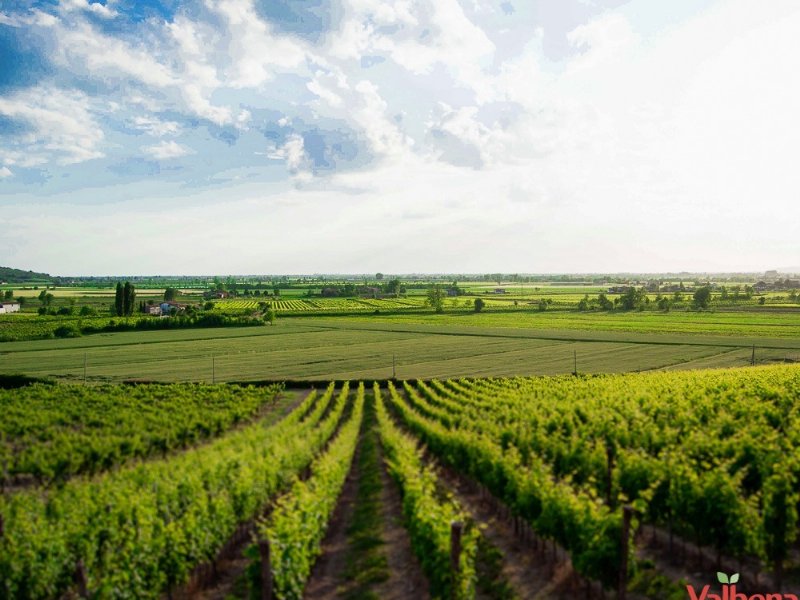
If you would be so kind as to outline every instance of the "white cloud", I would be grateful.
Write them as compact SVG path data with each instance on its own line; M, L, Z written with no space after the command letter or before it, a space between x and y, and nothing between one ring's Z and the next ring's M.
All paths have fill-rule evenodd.
M268 23L262 20L255 11L253 0L206 0L206 6L215 11L226 20L228 37L222 50L230 62L226 75L226 84L235 87L258 87L273 79L276 71L295 69L305 61L306 51L301 43L286 36L276 34Z
M160 62L144 47L134 47L119 39L98 32L87 22L78 21L70 24L64 24L58 27L58 49L54 58L64 64L70 64L79 71L82 64L93 77L101 76L115 80L131 78L152 87L161 88L176 85L176 80L170 69Z
M151 146L142 147L142 151L157 160L167 160L184 156L189 154L193 154L193 151L181 145L174 141L163 141Z
M105 138L103 131L93 118L89 98L81 92L65 90L48 86L39 86L20 91L6 97L0 97L0 113L12 119L23 121L31 127L31 131L25 134L14 142L19 148L17 152L35 161L41 161L53 159L60 164L67 165L102 157L104 153L99 149Z
M181 127L179 123L172 121L163 121L153 117L146 117L138 116L133 119L132 123L135 128L152 136L159 137L163 137L169 135L176 135L180 133Z
M0 168L0 179L3 179L8 178L13 176L13 173L8 167L4 166Z
M98 2L88 2L88 0L61 0L59 7L62 11L67 12L78 10L85 10L103 18L110 19L116 17L118 13L109 7Z
M303 137L297 134L291 134L283 145L279 147L274 147L267 152L267 158L274 160L283 160L290 175L298 182L309 181L312 176L310 170L310 161L305 151Z

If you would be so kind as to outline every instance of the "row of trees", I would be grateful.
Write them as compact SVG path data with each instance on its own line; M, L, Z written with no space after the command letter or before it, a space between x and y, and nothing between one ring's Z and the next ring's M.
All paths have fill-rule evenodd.
M117 316L131 316L134 311L136 294L134 285L127 281L123 285L121 282L117 282L115 293L114 311Z

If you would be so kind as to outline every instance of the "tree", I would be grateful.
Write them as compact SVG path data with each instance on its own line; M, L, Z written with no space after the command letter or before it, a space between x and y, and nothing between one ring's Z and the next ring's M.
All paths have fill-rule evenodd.
M4 300L9 301L13 299L14 291L9 289L4 292Z
M662 296L659 300L658 298L657 304L660 310L667 312L669 312L671 306L671 302L668 297L664 297Z
M377 274L376 272L376 280L380 281L383 280L384 276L383 273L378 272Z
M128 281L126 281L123 287L122 302L122 312L119 316L132 316L135 305L135 287Z
M444 309L444 292L442 288L438 283L428 288L426 303L429 306L433 308L436 313L442 313Z
M171 301L175 301L179 293L178 289L171 287L166 287L164 294L164 301L170 302Z
M620 298L620 304L624 310L631 310L644 307L645 300L647 297L645 288L630 287L626 291Z
M601 310L608 311L612 310L614 306L612 301L604 293L600 293L598 297L598 303L601 309Z
M708 308L709 304L711 300L711 286L703 286L696 289L693 295L693 299L694 303L697 308Z
M474 301L474 312L478 313L482 311L485 305L485 302L480 298L476 298Z
M121 282L117 282L115 294L114 313L118 316L123 316L124 302L124 290L123 286Z
M16 299L16 300L19 304L21 309L22 309L27 301L27 298L23 296L21 296Z
M578 310L583 312L589 310L589 297L587 293L579 302L578 305Z
M391 280L385 285L385 289L386 293L397 295L400 289L400 280L396 278Z
M270 307L266 312L263 319L271 325L276 321L277 315L276 311L270 306Z
M542 312L546 311L548 307L548 301L544 299L540 299L538 303L538 309L541 313Z

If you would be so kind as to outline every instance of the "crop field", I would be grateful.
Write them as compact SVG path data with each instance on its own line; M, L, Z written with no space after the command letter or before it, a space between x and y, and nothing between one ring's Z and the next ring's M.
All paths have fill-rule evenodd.
M6 489L0 499L3 533L0 555L0 587L3 597L25 599L70 597L127 598L181 597L223 591L226 598L326 598L331 597L518 598L568 598L607 595L621 589L638 598L681 597L689 584L721 594L715 573L737 573L739 588L796 592L800 587L800 560L797 553L800 462L800 366L773 366L747 369L551 378L469 378L363 383L333 382L289 395L279 387L203 386L140 384L132 388L39 384L0 397L0 407L13 409L13 425L4 425L4 463L52 465L71 455L70 444L117 450L112 461L97 460L90 450L84 455L92 469L75 469ZM222 408L223 423L198 439L124 461L124 439L138 440L149 419L175 414L174 422L151 431L155 439L172 440L176 431L195 431L208 407L203 398ZM120 431L102 416L121 402L126 406ZM236 397L244 402L238 426L232 412ZM25 429L26 416L39 424L37 430Z
M3 343L0 347L0 373L99 381L145 380L209 382L302 379L366 379L391 377L392 373L404 378L535 375L552 375L572 372L591 373L740 366L750 365L755 344L755 364L800 360L800 336L787 335L776 322L742 321L735 330L741 334L704 333L712 326L707 321L681 320L671 316L642 323L640 330L629 327L608 330L567 328L574 322L556 319L547 322L553 329L513 326L515 319L501 320L499 315L444 316L428 315L419 322L394 318L386 321L352 318L305 318L279 319L274 326L101 333L76 338ZM760 336L752 332L774 333L773 337Z
M648 334L689 334L693 335L746 336L756 338L800 338L800 310L788 308L784 310L758 309L743 311L721 311L621 312L533 311L529 310L512 313L501 313L491 312L476 314L461 313L393 315L372 315L357 320L379 323L408 324L413 323L452 326L469 326L499 328L625 332Z
M263 299L229 299L216 301L214 306L215 310L226 312L231 311L246 311L260 309L260 304L267 303L280 314L293 313L336 312L371 312L383 310L391 311L411 309L420 309L425 306L423 298L409 299L378 299L346 298L308 298L287 300L283 299L278 300L271 297Z

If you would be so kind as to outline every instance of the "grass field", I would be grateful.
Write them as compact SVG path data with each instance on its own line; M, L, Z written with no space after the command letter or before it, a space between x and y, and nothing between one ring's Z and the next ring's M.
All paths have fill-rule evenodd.
M661 369L742 366L749 364L754 344L758 364L800 360L800 336L787 333L800 329L797 317L784 327L760 316L748 324L744 319L724 321L735 333L711 334L721 313L695 320L680 315L638 320L639 330L620 318L617 329L570 328L577 322L558 318L555 313L547 320L537 319L512 321L501 315L474 315L470 318L432 315L419 319L296 318L281 320L272 327L127 332L99 334L72 339L4 343L0 348L0 373L17 373L73 379L83 379L85 361L87 380L100 381L139 379L166 381L235 381L271 379L319 379L384 378L392 376L393 354L398 378L556 374L573 372L576 354L578 371L587 373L618 372ZM549 324L551 328L537 328L533 325ZM578 326L591 322L577 319ZM616 322L608 318L599 323ZM763 330L774 335L759 335Z

